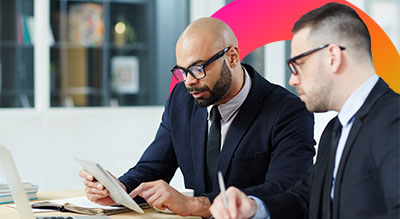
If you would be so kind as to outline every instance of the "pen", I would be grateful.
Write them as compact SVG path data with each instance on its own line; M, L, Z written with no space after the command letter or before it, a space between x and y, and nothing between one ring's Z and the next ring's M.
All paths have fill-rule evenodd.
M225 186L223 178L221 171L218 171L218 177L220 190L221 192L224 205L225 208L228 209L228 204L226 195L225 190Z

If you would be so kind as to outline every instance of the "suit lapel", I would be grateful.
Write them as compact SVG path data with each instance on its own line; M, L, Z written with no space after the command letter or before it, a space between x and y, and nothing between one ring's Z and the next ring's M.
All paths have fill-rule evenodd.
M368 96L365 102L359 110L355 115L355 119L350 131L349 135L346 141L343 153L339 164L338 171L336 176L334 196L333 205L332 204L333 210L333 218L338 218L338 205L340 198L340 188L342 183L344 171L346 166L347 161L351 152L351 150L361 130L363 125L363 120L368 114L371 109L374 105L377 100L387 92L390 90L387 84L380 78L377 83Z
M252 107L241 107L240 111L232 123L230 128L227 134L225 142L219 158L218 163L219 170L221 170L224 176L226 174L228 167L231 162L234 153L241 140L253 122L261 106L261 102L256 104L252 105Z
M204 107L200 107L195 104L193 108L191 123L191 128L192 150L192 154L197 184L199 189L198 193L205 193L205 174L204 170L205 160L205 141L207 138L207 109Z
M226 136L224 145L219 158L217 162L217 168L222 171L223 175L226 176L227 171L232 159L233 155L241 140L247 131L254 121L262 105L262 99L266 89L271 89L271 87L266 84L261 82L265 81L254 69L247 65L243 64L252 79L252 86L248 95L246 99L241 106L237 115L232 123ZM216 184L214 182L214 187Z

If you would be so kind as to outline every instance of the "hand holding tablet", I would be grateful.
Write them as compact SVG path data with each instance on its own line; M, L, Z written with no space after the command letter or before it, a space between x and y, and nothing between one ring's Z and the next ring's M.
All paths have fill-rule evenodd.
M109 173L97 163L80 159L74 158L79 163L82 168L94 177L95 177L97 181L104 185L104 186L109 192L109 196L116 202L139 213L145 213L139 206Z

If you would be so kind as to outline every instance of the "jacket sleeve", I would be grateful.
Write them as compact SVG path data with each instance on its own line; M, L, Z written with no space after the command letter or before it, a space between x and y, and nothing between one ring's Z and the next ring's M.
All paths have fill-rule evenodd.
M400 99L398 95L393 101L386 103L385 107L380 107L381 114L386 116L380 119L376 118L376 127L380 127L374 129L375 132L371 142L371 149L370 153L374 163L376 175L378 180L379 188L376 188L383 192L382 193L384 202L387 209L386 214L378 217L370 217L375 219L382 218L400 218L400 142Z
M161 179L169 183L178 167L178 165L171 139L169 120L169 114L172 96L173 96L175 89L172 92L170 97L165 105L161 123L159 127L154 140L145 151L137 164L118 179L127 187L129 193L143 182L147 182Z
M314 168L312 168L302 179L297 182L295 186L294 186L284 193L276 194L278 195L260 197L261 200L263 200L269 212L272 219L276 218L283 219L304 219L308 218L309 204L310 195L311 191L311 185L314 175Z

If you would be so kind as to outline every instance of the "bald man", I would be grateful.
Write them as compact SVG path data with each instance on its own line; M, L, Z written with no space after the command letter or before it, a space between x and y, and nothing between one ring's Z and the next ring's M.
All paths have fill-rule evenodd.
M179 37L176 47L176 66L171 70L174 77L183 82L175 86L166 104L161 123L154 141L145 151L137 165L119 178L122 187L133 197L139 196L143 198L152 206L162 209L167 208L182 216L191 215L206 217L212 216L209 211L210 204L219 192L217 171L221 171L227 186L236 186L249 195L261 194L270 195L284 191L297 182L312 165L314 153L313 124L313 115L307 111L300 99L283 88L268 82L250 66L240 63L238 42L232 30L223 22L215 18L202 18L189 25ZM85 179L86 191L89 199L100 204L114 204L107 191L86 172L81 171L80 175ZM184 196L168 185L178 166L182 171L186 188L194 189L195 197Z

